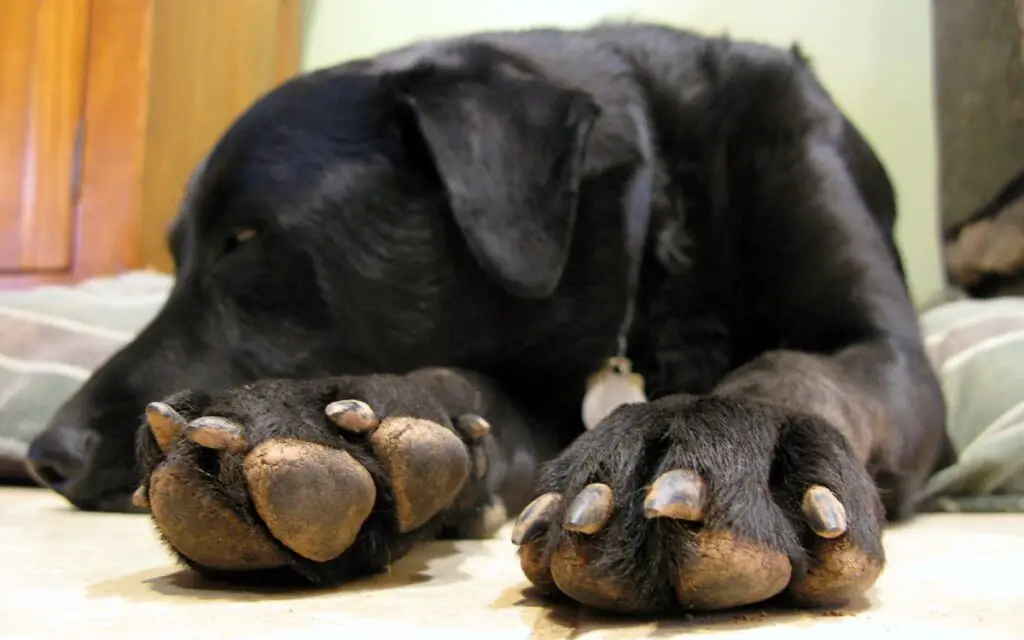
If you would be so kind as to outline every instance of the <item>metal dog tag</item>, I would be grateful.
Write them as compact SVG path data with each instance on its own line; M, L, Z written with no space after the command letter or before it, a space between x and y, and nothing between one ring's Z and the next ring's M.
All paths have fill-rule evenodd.
M609 359L605 366L588 379L587 388L582 405L582 418L585 426L589 431L595 427L619 406L625 404L647 402L643 377L639 374L632 372L631 362L626 357L615 357Z

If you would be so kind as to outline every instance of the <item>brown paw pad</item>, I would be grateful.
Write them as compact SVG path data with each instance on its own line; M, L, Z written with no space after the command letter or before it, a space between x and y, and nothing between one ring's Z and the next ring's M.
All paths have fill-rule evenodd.
M244 471L251 498L257 512L276 539L299 555L314 561L323 562L336 558L350 547L371 512L376 499L376 489L370 473L347 452L308 442L281 439L263 442L245 457Z
M552 576L549 563L545 557L543 543L537 542L529 542L517 548L517 554L519 558L521 569L528 580L541 592L547 594L555 594L558 590Z
M155 523L169 544L187 558L210 569L227 571L267 569L283 566L288 562L283 553L254 525L241 518L224 496L213 490L209 484L210 480L185 460L173 458L157 467L150 478L148 498Z
M383 421L370 437L371 446L376 457L381 463L388 475L394 500L399 530L405 533L420 527L442 510L451 504L468 479L471 467L468 449L455 433L432 421L408 417L397 417Z
M694 548L691 556L680 568L675 587L678 601L685 609L718 610L758 603L776 595L785 589L791 577L792 569L788 557L784 554L764 548L753 542L735 537L732 533L719 531L702 531L694 534Z
M626 581L600 574L594 567L594 560L597 554L595 545L586 539L567 538L561 543L551 559L550 574L553 582L561 592L580 603L593 607L606 610L627 613L654 613L658 606L654 600L645 601L638 596L637 591Z
M831 607L842 606L872 587L880 575L884 567L884 559L870 557L855 544L845 539L821 540L811 549L812 563L806 575L790 584L787 594L797 605L815 607Z

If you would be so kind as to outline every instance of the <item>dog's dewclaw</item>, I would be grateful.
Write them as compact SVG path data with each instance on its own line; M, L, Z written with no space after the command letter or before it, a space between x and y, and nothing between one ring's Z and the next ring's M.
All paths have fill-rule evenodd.
M375 455L387 473L394 502L399 531L405 533L420 527L452 503L469 478L471 467L469 449L454 432L432 421L408 417L398 417L383 421L370 437L370 444Z
M482 417L476 414L470 413L459 416L456 420L455 426L464 437L471 442L479 440L483 438L491 432L491 425Z
M516 545L522 545L533 541L547 530L556 515L562 499L561 494L551 492L541 495L529 503L521 512L515 522L512 530L511 541Z
M152 402L146 408L145 414L147 423L160 449L164 452L168 452L177 438L187 426L186 420L171 407L163 402Z
M563 527L567 530L590 535L600 531L608 521L612 514L614 507L614 496L611 488L607 485L600 483L593 483L584 487L568 507L564 520Z
M378 417L372 408L367 403L357 400L349 399L329 403L325 409L325 413L333 423L344 430L356 433L364 433L375 429L379 423Z
M376 489L370 473L347 452L308 442L282 439L266 441L256 447L245 457L244 472L255 509L274 537L297 554L313 561L324 562L339 556L351 546L372 510L376 500Z
M708 500L707 485L696 472L688 469L677 469L665 473L656 479L647 493L644 503L644 515L647 519L662 517L697 522L703 519Z
M147 488L144 485L137 488L133 493L131 499L132 505L140 509L150 509L150 505Z
M242 453L246 450L247 445L241 425L229 419L217 416L204 416L192 421L183 432L185 436L197 444L206 448L234 453Z
M847 518L844 506L830 490L820 485L813 485L805 492L802 502L802 510L809 526L818 536L829 539L838 537L845 533L847 526Z

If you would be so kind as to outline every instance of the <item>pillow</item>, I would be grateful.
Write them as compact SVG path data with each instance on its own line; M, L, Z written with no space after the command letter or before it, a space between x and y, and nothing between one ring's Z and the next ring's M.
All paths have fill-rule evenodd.
M921 320L930 359L940 378L947 404L948 431L958 458L956 463L936 473L927 484L923 497L930 509L949 511L1024 511L1024 297L1005 297L982 300L962 300L939 305L923 313Z
M35 287L28 290L0 291L0 481L24 481L28 479L24 461L29 443L45 426L52 415L99 366L138 334L160 309L168 297L173 281L171 276L153 272L136 271L113 277L95 278L72 285Z

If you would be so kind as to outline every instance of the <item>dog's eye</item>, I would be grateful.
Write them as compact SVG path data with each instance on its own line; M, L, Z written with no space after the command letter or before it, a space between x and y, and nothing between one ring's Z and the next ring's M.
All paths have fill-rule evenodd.
M245 228L236 231L233 237L236 244L241 244L250 240L257 236L257 231L252 228Z
M257 230L253 228L241 228L234 231L232 235L228 240L225 247L225 253L229 253L241 245L255 238L258 234Z

